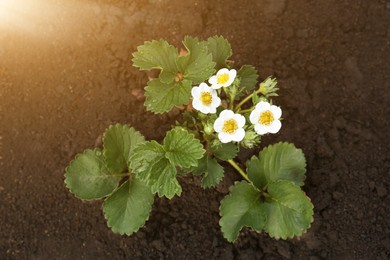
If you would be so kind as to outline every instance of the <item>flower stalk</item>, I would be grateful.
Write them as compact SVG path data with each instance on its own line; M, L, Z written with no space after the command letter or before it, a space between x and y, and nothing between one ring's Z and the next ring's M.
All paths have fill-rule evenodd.
M260 93L261 91L260 89L258 90L255 92L254 92L246 97L239 103L237 105L235 109L235 112L240 111L240 107L248 101L254 96L252 95L256 95Z
M241 175L244 179L250 183L252 183L249 178L247 174L237 165L235 161L231 159L232 160L228 160L226 161L230 163L228 164L231 164Z

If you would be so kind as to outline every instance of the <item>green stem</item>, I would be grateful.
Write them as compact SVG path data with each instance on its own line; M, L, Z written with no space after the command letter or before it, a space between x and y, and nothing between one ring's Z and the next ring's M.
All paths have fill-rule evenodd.
M240 110L240 113L243 114L249 112L250 112L254 109L251 108L251 109Z
M231 95L230 100L230 102L229 106L232 111L234 106L234 102L235 96L233 95Z
M246 173L232 160L228 160L227 162L228 162L241 174L244 179L250 183L252 183Z
M233 87L229 92L230 98L230 102L229 106L232 111L234 107L234 102L236 94L236 90L237 91L235 86L233 86Z
M236 113L240 108L241 106L251 99L254 94L258 95L256 94L260 93L260 89L255 92L249 95L245 98L236 106L235 111Z

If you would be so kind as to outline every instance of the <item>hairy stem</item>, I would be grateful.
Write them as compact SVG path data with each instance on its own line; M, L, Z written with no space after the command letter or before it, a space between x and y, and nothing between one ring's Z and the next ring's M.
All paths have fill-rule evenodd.
M250 183L252 183L246 173L238 166L234 160L228 160L228 161L241 175L244 179Z
M243 104L244 104L251 99L254 94L258 95L256 94L260 93L260 89L255 92L249 95L245 98L238 104L237 105L235 109L235 112L237 112Z
M241 115L242 114L247 113L252 111L254 109L250 108L252 109L248 109L240 110Z
M234 107L234 103L236 92L236 90L235 89L231 91L230 94L230 102L229 107L232 111Z

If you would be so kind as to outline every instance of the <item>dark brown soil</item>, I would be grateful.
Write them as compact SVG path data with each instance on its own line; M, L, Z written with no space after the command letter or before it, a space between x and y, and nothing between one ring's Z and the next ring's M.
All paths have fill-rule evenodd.
M30 0L34 4L23 12L15 12L14 19L0 22L0 259L243 259L388 259L390 255L390 153L389 149L390 137L390 65L390 2L383 0L246 0L242 1L122 0L52 0ZM277 241L245 229L234 245L223 240L218 223L219 202L238 175L227 166L224 181L216 190L199 188L199 179L182 179L183 195L172 200L157 199L150 219L144 228L132 237L116 235L107 228L101 209L101 202L84 203L69 193L64 184L64 169L75 154L100 143L101 134L108 125L118 122L133 125L149 139L161 139L178 115L158 116L146 112L142 101L138 97L147 80L147 76L131 66L131 53L146 40L163 38L178 46L186 34L205 39L216 34L225 36L232 44L236 64L255 64L263 79L271 74L279 78L280 97L273 101L283 108L285 120L280 134L264 138L263 145L281 140L292 142L304 150L307 157L308 171L305 189L315 206L315 220L310 230L299 239ZM241 154L242 161L258 151Z

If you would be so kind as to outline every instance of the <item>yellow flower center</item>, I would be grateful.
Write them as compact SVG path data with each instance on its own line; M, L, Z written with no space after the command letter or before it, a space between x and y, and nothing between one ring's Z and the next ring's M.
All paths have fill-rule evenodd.
M211 93L207 92L201 92L200 99L203 105L210 105L212 102L212 97Z
M263 125L267 125L267 126L271 124L274 120L273 113L272 115L271 111L267 110L267 111L262 112L259 117L259 123Z
M231 134L237 130L238 128L237 122L233 119L228 119L230 120L226 120L224 123L222 130L224 132Z
M227 83L229 79L229 75L226 73L222 74L221 74L217 76L217 83L223 85L221 84L225 84Z

